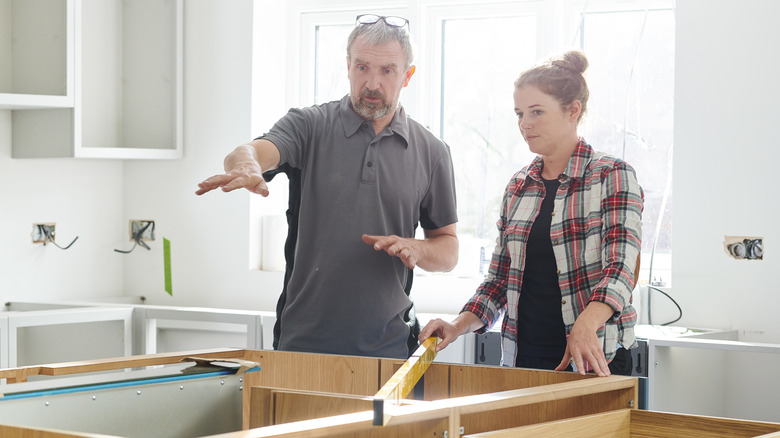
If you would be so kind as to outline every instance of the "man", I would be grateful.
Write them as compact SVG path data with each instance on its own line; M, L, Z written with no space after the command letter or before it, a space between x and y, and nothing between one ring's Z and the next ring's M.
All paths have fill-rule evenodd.
M291 197L292 227L288 241L290 271L277 309L279 350L401 358L409 357L410 315L413 306L409 296L413 269L417 266L428 271L450 271L457 263L456 209L453 171L448 146L406 115L399 103L400 94L415 72L406 18L361 15L347 41L347 62L351 93L339 101L302 109L291 109L266 135L237 148L225 158L225 174L213 176L199 184L198 196L219 187L226 192L242 188L266 197L269 193L263 173L277 168L295 176ZM425 239L414 239L417 224L423 227Z

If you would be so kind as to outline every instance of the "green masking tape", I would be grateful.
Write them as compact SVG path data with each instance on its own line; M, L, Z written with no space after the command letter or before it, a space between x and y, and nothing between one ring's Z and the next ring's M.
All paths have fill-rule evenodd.
M165 290L168 294L172 296L172 290L171 267L170 242L167 238L163 238L164 262L165 286Z

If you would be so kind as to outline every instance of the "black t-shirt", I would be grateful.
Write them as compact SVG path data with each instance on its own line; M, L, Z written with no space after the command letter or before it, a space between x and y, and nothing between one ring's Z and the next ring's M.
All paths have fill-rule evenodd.
M559 364L565 352L566 337L561 308L561 295L558 280L557 265L550 237L550 230L556 191L560 185L559 180L543 180L545 187L545 197L542 202L540 211L530 230L526 247L526 261L522 277L522 283L518 306L518 331L517 338L518 350L516 366L533 368L552 369Z

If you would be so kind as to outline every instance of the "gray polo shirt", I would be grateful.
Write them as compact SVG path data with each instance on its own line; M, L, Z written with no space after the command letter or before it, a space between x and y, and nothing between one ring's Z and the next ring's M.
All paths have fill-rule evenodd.
M403 290L410 272L399 259L362 242L362 234L414 237L418 223L425 229L437 229L457 222L454 179L449 147L399 109L389 127L375 136L372 125L352 111L349 96L341 100L301 109L291 109L264 137L276 145L281 155L281 161L301 170L301 201L295 263L288 285L286 304L281 316L280 350L401 358L409 356L406 341L410 330L402 318L412 303Z

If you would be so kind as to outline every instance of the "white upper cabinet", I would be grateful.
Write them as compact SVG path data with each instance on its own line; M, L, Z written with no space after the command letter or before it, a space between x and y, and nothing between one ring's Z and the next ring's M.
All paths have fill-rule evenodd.
M74 97L74 22L75 14L73 2L62 0L0 0L0 109L57 108L66 108L73 107Z
M12 109L12 157L17 158L45 158L68 157L129 159L173 159L182 157L182 78L183 0L0 0L0 109Z

